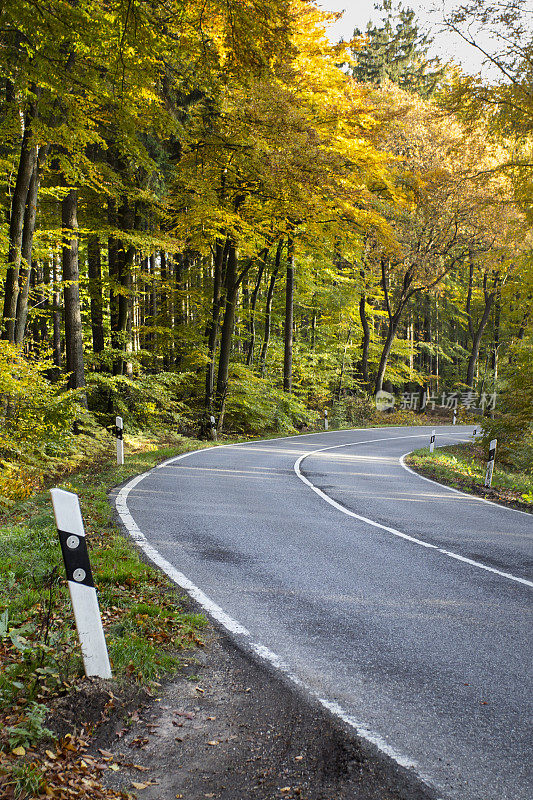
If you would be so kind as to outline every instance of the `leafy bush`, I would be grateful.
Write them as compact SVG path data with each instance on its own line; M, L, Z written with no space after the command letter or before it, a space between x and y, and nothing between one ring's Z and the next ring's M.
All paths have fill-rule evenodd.
M228 393L225 408L224 427L238 433L253 435L262 435L270 432L293 433L305 426L312 426L318 417L317 413L307 408L300 400L272 385L268 380L257 377L252 371L243 365L234 365L231 370Z
M38 365L26 359L20 348L0 340L0 458L8 459L35 452L48 452L49 446L60 445L69 433L78 410L75 391L67 390L60 384L52 385L43 374L50 365L41 363Z
M122 416L129 430L140 430L163 425L172 426L174 431L182 431L190 426L191 410L180 398L184 393L191 376L187 373L166 373L153 375L140 375L133 379L126 376L115 376L93 373L88 378L87 394L89 407L95 414L100 423L108 426L114 424L116 415Z
M500 396L499 405L501 409L493 419L485 418L482 424L482 444L487 450L491 439L498 439L497 459L502 462L529 474L533 474L533 345L524 343L517 347L511 355L503 390Z
M329 415L331 423L333 427L362 426L372 422L386 420L386 416L376 411L374 399L371 395L346 395L335 401Z

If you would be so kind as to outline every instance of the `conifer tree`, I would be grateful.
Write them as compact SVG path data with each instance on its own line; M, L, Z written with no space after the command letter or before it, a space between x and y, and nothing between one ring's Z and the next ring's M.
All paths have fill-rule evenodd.
M383 0L382 9L384 17L380 25L369 22L365 34L358 29L354 30L354 37L364 36L366 41L362 48L353 52L357 63L351 69L352 76L360 82L370 83L379 86L389 81L404 89L428 98L433 95L444 73L438 58L428 58L428 51L433 40L426 34L420 32L414 11L408 8L404 9L400 3L393 6L392 0Z

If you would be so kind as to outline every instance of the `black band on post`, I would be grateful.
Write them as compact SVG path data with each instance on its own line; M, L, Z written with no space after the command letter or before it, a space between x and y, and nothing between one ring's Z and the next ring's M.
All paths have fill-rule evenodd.
M59 538L68 581L94 588L94 583L85 536L78 536L70 532L58 530Z

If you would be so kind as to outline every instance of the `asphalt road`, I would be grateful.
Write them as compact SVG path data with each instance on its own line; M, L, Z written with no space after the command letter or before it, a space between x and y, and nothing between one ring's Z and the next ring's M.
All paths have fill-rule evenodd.
M428 443L429 428L386 428L325 433L204 450L163 465L127 487L117 507L130 528L139 529L152 547L249 632L253 640L277 654L304 685L354 724L362 734L438 788L439 796L456 800L531 800L531 667L530 626L533 519L527 515L459 494L407 472L398 461L404 453ZM472 428L438 428L438 446L467 438Z

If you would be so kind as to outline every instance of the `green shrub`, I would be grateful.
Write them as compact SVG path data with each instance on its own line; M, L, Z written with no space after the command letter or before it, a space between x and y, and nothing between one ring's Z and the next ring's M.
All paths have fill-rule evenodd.
M350 395L344 396L334 402L331 410L329 413L330 422L333 427L354 427L366 425L371 422L386 420L386 415L379 414L376 409L374 400L371 395Z
M501 462L533 475L533 348L532 344L522 343L511 354L508 368L504 377L505 383L499 399L499 410L492 419L484 418L482 425L482 444L488 450L491 439L498 439L497 458Z
M72 424L78 413L77 392L66 390L63 384L51 384L46 378L44 374L49 364L37 364L26 359L20 348L0 340L0 457L7 460L35 452L47 452L48 448L61 445L70 432Z
M191 409L181 400L192 377L187 373L171 373L167 372L154 375L139 375L134 378L93 373L88 377L87 394L89 407L101 424L107 426L115 424L115 415L122 416L128 429L136 431L168 425L176 432L186 430L191 423Z
M300 400L272 385L268 380L258 377L249 369L243 365L233 365L231 369L228 392L225 407L224 428L235 432L250 435L262 435L270 432L293 433L305 426L312 426L318 417L317 413L308 409Z

